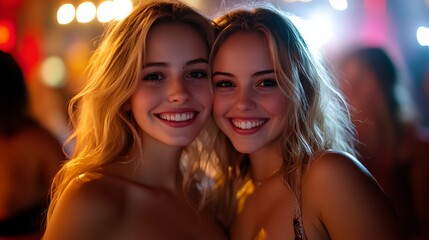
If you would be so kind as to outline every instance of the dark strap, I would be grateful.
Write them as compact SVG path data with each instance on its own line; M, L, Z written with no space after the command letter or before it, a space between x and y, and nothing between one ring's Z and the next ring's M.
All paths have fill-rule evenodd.
M293 227L295 235L295 240L307 240L307 237L305 233L304 228L302 214L302 208L301 204L302 196L301 198L302 188L301 179L302 174L300 170L297 173L297 178L299 180L295 182L294 201L294 206L293 223Z

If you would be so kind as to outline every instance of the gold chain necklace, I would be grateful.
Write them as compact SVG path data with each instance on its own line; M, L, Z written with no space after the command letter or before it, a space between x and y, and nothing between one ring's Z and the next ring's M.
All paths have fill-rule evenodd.
M271 173L266 177L265 178L260 180L252 179L252 183L253 182L255 186L259 187L262 186L263 182L264 182L275 177L279 175L281 168L281 167L277 169Z

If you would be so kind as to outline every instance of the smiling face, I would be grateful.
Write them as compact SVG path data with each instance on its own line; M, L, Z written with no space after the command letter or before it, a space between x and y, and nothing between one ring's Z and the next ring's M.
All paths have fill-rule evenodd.
M285 126L287 101L285 96L281 91L275 79L274 67L270 56L268 46L263 36L258 33L236 33L226 39L214 57L213 68L214 100L213 111L216 122L220 128L228 137L239 152L246 153L252 153L276 147Z
M193 141L205 124L211 112L212 97L209 88L209 82L207 77L208 65L208 51L204 40L200 34L191 27L184 24L174 23L155 25L148 33L147 42L147 49L145 61L137 88L130 98L130 107L136 121L144 132L144 136L153 138L168 145L185 146Z

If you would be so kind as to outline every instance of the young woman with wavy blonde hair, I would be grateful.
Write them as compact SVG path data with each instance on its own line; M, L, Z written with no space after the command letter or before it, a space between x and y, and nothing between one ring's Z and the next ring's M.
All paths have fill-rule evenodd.
M210 204L219 175L211 175L205 169L216 167L217 163L203 148L202 138L209 140L207 136L212 125L210 120L212 101L208 76L208 56L214 37L214 30L210 21L194 10L178 1L146 1L126 18L109 29L91 59L88 68L88 79L83 88L70 102L69 112L74 131L69 141L75 144L73 156L65 163L53 182L51 204L49 209L44 239L225 239L225 233Z
M283 13L268 6L259 8L234 10L216 19L218 34L212 49L210 60L214 95L213 113L216 123L222 131L217 138L217 151L219 158L230 164L230 181L236 188L236 213L230 229L231 239L398 239L395 216L383 192L371 175L357 160L354 154L353 129L345 102L319 59L315 58L299 32L290 19Z

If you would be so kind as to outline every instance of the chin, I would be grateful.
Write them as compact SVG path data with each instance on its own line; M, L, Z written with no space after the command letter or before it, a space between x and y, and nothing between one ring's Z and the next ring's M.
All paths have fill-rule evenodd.
M192 143L195 139L195 136L194 138L190 137L186 137L182 138L177 138L173 139L170 141L166 141L166 144L173 146L181 147L185 147Z
M235 149L239 152L243 154L250 154L255 152L256 150L257 149L253 146L249 146L244 144L235 144L233 143Z

